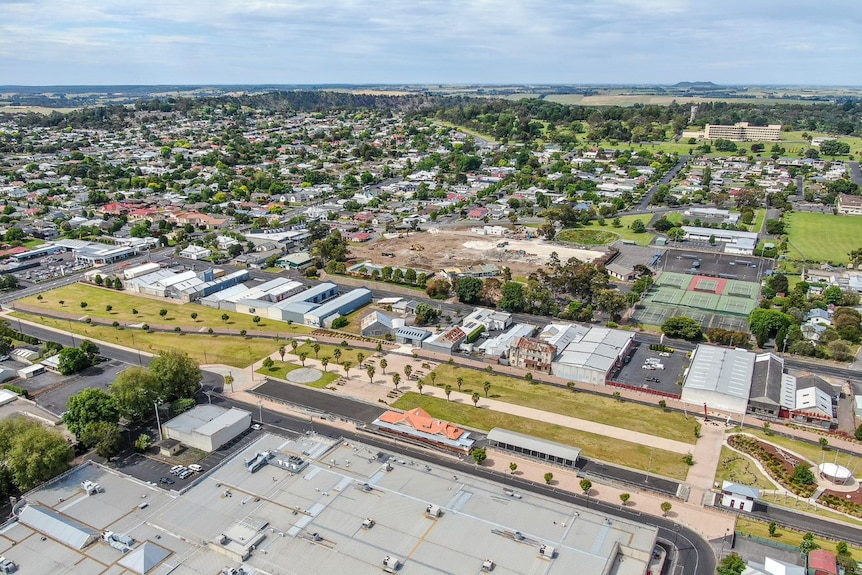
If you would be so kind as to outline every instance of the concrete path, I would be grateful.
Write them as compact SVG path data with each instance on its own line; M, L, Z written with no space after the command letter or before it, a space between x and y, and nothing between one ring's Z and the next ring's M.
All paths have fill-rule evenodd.
M721 455L721 448L725 438L724 425L717 422L706 422L701 429L702 436L698 441L693 452L695 464L690 468L686 481L691 487L689 502L698 505L702 504L704 495L713 488L714 480Z

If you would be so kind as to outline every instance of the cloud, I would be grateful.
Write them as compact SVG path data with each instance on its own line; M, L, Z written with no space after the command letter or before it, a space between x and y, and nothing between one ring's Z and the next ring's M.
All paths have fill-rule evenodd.
M719 2L696 0L188 0L90 0L80 3L63 0L36 0L0 3L0 84L117 83L131 79L136 83L402 83L443 82L498 83L665 83L704 77L719 83L862 84L862 29L856 0L834 0L815 7L800 0L723 0Z

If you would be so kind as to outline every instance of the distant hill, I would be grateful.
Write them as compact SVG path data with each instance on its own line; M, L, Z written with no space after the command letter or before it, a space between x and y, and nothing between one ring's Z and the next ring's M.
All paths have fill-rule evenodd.
M671 86L674 88L699 89L701 90L706 89L710 89L719 88L720 86L712 82L708 81L705 82L701 81L694 82L680 82Z

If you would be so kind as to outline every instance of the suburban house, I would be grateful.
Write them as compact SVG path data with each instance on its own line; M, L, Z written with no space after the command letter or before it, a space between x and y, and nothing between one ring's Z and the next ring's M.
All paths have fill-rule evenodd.
M847 194L840 194L836 202L836 210L838 214L847 215L862 215L862 196L851 195Z

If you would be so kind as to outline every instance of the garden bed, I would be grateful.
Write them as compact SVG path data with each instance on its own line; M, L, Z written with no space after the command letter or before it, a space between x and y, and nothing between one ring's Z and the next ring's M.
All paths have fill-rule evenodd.
M799 465L810 466L807 461L798 459L775 447L748 436L736 434L730 437L727 441L732 447L749 455L758 460L773 480L795 494L806 498L811 496L816 489L816 483L808 484L794 481L794 474Z

